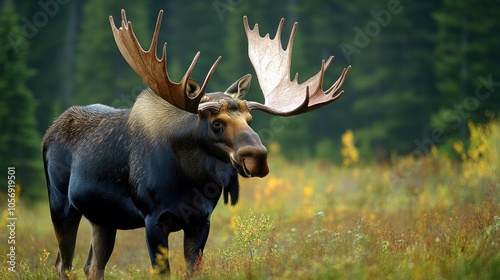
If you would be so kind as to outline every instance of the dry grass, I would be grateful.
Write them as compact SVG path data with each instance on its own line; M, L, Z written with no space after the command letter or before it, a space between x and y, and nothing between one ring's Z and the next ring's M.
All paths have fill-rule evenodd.
M339 167L317 161L309 161L299 165L289 163L278 155L270 155L271 174L263 179L242 179L241 202L235 207L220 205L215 211L202 269L195 277L201 279L245 279L250 278L301 279L497 279L500 275L500 127L496 121L487 126L471 125L472 141L469 147L455 145L464 162L454 162L435 149L425 158L402 158L389 165ZM0 272L1 279L44 279L57 278L52 266L57 250L46 203L28 206L22 203L22 195L18 209L17 248L17 275L7 272L5 264ZM119 232L115 250L107 267L106 278L111 279L150 279L149 264L143 229ZM170 256L173 279L184 277L185 266L182 254L182 233L173 233L170 238ZM90 232L88 224L84 220L80 228L75 260L75 279L85 278L82 269L88 248ZM0 260L6 264L6 246L2 245ZM7 240L3 219L0 240Z

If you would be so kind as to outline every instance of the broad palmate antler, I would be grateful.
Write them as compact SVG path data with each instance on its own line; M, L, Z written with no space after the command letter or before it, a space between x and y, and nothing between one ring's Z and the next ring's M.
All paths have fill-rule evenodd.
M325 62L323 59L320 71L315 75L299 85L298 82L298 72L292 82L290 79L290 71L293 41L298 25L296 22L293 26L287 47L284 51L281 42L281 33L285 19L281 19L275 36L272 40L267 33L264 38L260 36L257 23L253 29L249 28L247 16L243 16L243 20L245 29L248 40L248 54L256 73L261 88L265 98L265 104L250 101L246 103L250 109L255 109L264 111L271 114L286 116L296 115L316 109L336 100L342 95L343 91L337 92L342 85L351 67L344 68L341 75L335 83L327 90L323 92L322 85L325 71L328 69L333 59L333 55Z
M127 62L151 89L159 96L168 102L180 109L193 113L208 109L218 109L221 105L217 102L207 102L200 104L200 101L204 94L208 82L221 58L217 59L209 71L201 88L198 83L189 77L198 59L200 52L196 54L190 66L184 76L179 83L172 82L169 77L166 68L166 43L164 43L161 60L157 56L157 41L163 13L162 9L159 13L152 41L148 51L144 51L140 45L133 31L132 23L126 19L125 9L120 12L122 16L121 27L117 30L112 16L110 16L110 22L116 43L120 51Z

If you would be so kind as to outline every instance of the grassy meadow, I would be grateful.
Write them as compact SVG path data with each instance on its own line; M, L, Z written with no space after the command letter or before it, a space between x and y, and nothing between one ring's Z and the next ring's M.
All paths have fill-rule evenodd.
M500 123L493 121L487 125L469 125L471 141L466 145L460 142L452 143L458 159L451 159L435 147L426 157L417 151L410 156L394 158L391 163L365 165L360 161L353 143L353 135L346 134L342 154L345 161L341 167L324 161L312 160L301 163L291 163L279 155L279 147L275 144L270 146L270 174L264 179L241 179L241 201L234 207L219 204L212 217L212 227L205 251L202 270L195 275L194 279L500 279ZM55 239L46 202L30 206L23 200L21 187L16 213L18 218L16 232L16 275L7 270L7 242L6 213L3 209L0 234L2 266L0 272L0 279L50 279L57 278L53 265L57 251ZM115 249L106 269L106 279L147 279L152 278L143 229L119 232ZM84 279L83 268L90 240L90 226L82 219L75 256L73 279ZM180 279L186 276L182 250L182 232L170 235L170 252L172 279Z

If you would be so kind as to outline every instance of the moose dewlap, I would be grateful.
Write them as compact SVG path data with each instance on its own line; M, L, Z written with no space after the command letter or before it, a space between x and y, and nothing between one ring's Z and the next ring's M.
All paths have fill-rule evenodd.
M127 62L149 87L140 94L131 109L116 109L99 104L67 109L46 132L43 141L43 154L52 220L59 248L56 265L61 278L67 278L72 267L77 231L82 215L92 223L92 240L84 271L89 279L103 279L106 264L113 250L116 231L145 227L147 244L153 269L160 273L169 273L168 257L158 258L168 247L168 237L171 232L184 230L184 252L188 274L192 273L202 254L209 232L211 215L221 195L226 203L237 204L239 191L238 177L263 177L268 174L267 151L256 132L249 126L252 120L251 109L261 110L276 115L290 116L310 111L334 101L343 93L339 90L350 68L344 69L338 80L324 92L322 88L323 76L334 57L322 62L320 71L302 84L290 79L291 51L297 23L293 27L287 47L283 50L280 38L284 20L280 22L275 38L260 37L257 25L250 30L246 16L243 21L248 40L248 52L265 99L264 104L244 100L251 81L251 75L247 74L228 87L224 92L205 93L205 89L221 57L215 61L202 85L189 79L200 53L195 56L191 65L179 83L171 81L166 70L166 48L164 44L161 59L156 56L157 42L163 11L159 13L150 49L144 52L136 37L123 9L121 25L118 29L110 16L110 23L117 46Z

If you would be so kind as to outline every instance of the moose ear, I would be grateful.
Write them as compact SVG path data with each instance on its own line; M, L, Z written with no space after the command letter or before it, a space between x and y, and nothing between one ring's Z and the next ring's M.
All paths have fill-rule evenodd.
M243 100L245 97L249 89L252 77L251 74L246 74L238 80L231 85L224 93L228 95L234 99L239 100Z
M187 83L186 89L186 93L190 96L194 96L199 92L201 87L200 87L199 83L195 80L190 78Z

